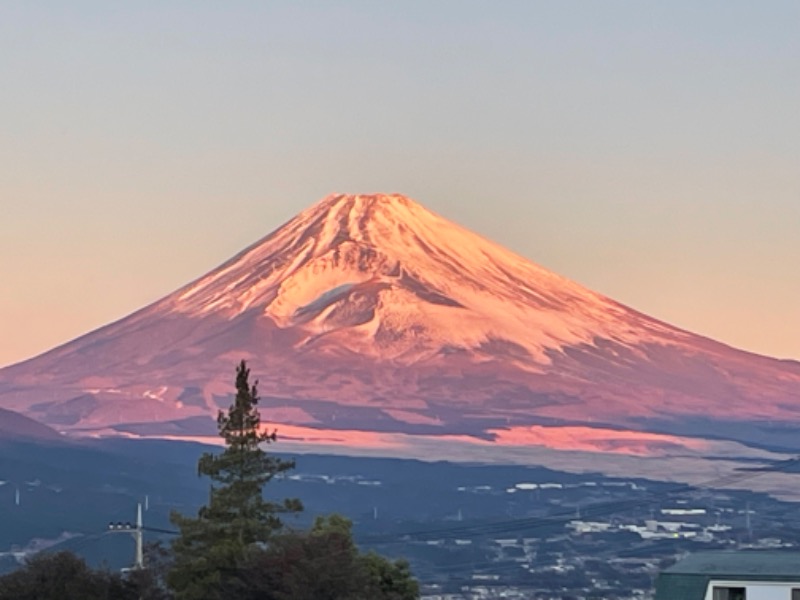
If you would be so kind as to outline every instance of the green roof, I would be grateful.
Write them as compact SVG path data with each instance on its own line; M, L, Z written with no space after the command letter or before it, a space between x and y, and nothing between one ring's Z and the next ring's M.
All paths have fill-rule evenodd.
M707 552L692 554L662 572L657 579L655 600L703 600L709 583L713 578L734 581L783 581L800 582L800 552L789 552L737 551L735 552Z
M703 575L690 575L661 573L656 582L655 600L704 600L710 577Z
M795 580L800 580L800 552L752 551L722 551L718 552L703 552L689 555L671 567L664 570L664 573L677 574L705 575L715 577L727 577L732 576L753 578L766 577L770 579L777 578L785 578Z

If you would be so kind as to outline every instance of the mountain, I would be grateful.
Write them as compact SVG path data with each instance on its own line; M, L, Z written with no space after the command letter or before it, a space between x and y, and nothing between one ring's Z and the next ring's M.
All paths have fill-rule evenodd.
M12 411L0 408L0 443L11 441L46 441L51 442L65 440L57 431L32 419Z
M535 426L562 424L668 432L742 436L741 424L763 423L770 427L800 428L800 363L773 359L741 351L651 318L555 274L431 212L404 196L378 195L330 195L206 275L137 312L32 359L0 370L0 404L62 430L89 433L109 430L178 435L213 430L212 414L229 404L235 363L244 357L259 380L267 420L323 430L342 429L493 438L500 429L526 431Z

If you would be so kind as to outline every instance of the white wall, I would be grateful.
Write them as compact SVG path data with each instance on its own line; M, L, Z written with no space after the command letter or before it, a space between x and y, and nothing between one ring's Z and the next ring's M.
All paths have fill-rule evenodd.
M741 581L713 580L709 583L705 597L705 600L713 600L713 588L716 586L729 587L746 587L746 600L791 600L791 589L800 589L800 578L795 582L749 582Z

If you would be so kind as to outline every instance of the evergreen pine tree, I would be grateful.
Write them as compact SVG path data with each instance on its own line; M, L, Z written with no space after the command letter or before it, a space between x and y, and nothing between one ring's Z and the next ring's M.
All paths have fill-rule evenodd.
M220 454L205 453L198 462L198 474L212 480L208 504L200 509L196 519L173 513L172 522L180 528L180 535L173 543L175 563L169 574L168 581L178 600L216 600L229 597L232 590L239 587L237 580L241 564L248 548L267 541L282 525L278 514L303 510L299 500L288 499L278 503L267 501L262 494L263 486L277 475L293 468L295 462L280 459L265 452L260 445L276 441L275 433L262 430L258 408L257 382L251 386L249 382L250 371L243 359L236 370L236 398L227 413L220 411L217 421L219 434L225 440L225 450Z

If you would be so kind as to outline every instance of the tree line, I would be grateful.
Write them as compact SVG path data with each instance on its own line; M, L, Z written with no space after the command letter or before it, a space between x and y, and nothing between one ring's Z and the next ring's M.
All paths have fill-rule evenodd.
M265 451L264 446L276 441L277 435L262 428L258 405L257 382L250 384L250 372L244 360L236 368L236 397L227 412L220 411L216 424L226 446L221 453L204 453L198 461L198 475L210 478L209 499L193 518L174 512L170 518L180 533L169 547L158 544L147 547L147 568L124 575L90 567L83 560L70 552L40 553L29 559L21 568L0 578L0 600L414 600L419 598L419 586L405 560L392 561L373 552L360 552L353 540L351 522L341 515L319 516L308 531L287 530L280 516L302 511L302 503L297 498L274 502L265 499L262 488L274 478L294 468L294 461L284 460Z

